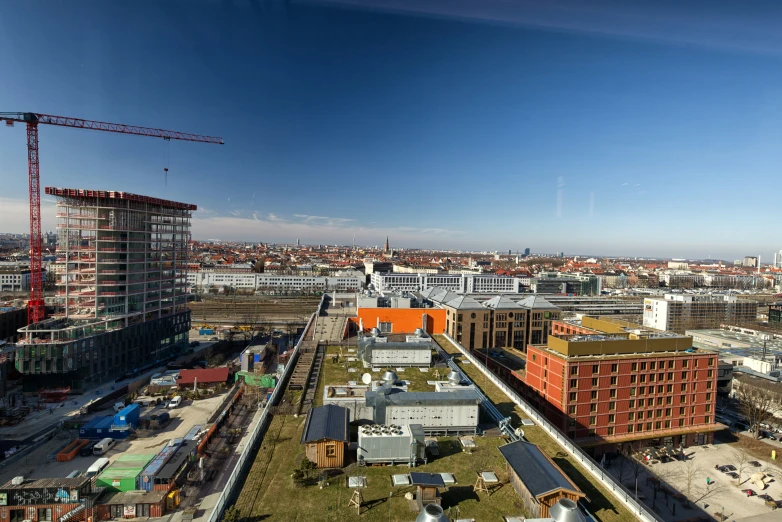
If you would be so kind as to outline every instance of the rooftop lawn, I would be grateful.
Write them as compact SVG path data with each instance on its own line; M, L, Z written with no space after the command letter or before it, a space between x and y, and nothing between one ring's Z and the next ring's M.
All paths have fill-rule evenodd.
M518 497L510 484L504 483L488 495L484 493L474 494L473 487L478 469L495 471L503 483L507 481L504 461L495 447L504 443L502 438L476 437L477 448L472 454L463 452L457 438L439 438L440 456L416 468L409 468L405 465L352 468L347 474L367 477L367 486L363 491L363 504L360 516L354 507L347 507L353 491L345 486L345 474L328 478L328 484L321 490L317 484L300 488L294 485L292 475L304 455L304 448L299 442L305 419L286 417L283 423L278 416L270 433L277 433L263 444L267 448L275 439L276 445L269 460L269 451L260 451L236 504L241 514L240 522L303 521L413 521L418 513L411 512L404 494L415 490L414 486L392 487L391 475L408 473L413 471L454 473L457 483L441 491L443 508L453 508L452 519L456 516L455 505L460 510L460 518L473 518L479 521L501 521L504 515L520 516L526 514Z
M373 372L371 368L364 368L363 363L359 361L347 362L347 357L356 357L356 352L349 353L344 346L342 350L344 357L340 357L338 364L332 362L332 357L339 354L339 347L329 345L323 363L316 396L316 405L322 405L323 394L325 385L345 385L349 381L354 381L362 385L361 378L364 373L371 373L373 380L380 380L388 367L381 367L379 372ZM434 387L427 384L428 380L435 380L435 370L431 368L425 373L414 367L406 367L400 372L394 368L390 368L398 374L400 380L409 381L409 391L434 391ZM446 380L447 371L440 369L440 380ZM354 368L356 372L349 372L348 368Z
M541 447L589 498L591 502L586 502L587 507L599 521L606 522L633 521L635 517L622 505L576 461L553 439L538 426L524 427L525 439ZM520 425L520 419L528 417L510 398L495 385L473 364L463 364L463 359L456 359L462 370L489 398L503 415L512 417L514 427ZM447 352L453 354L462 354L444 336L434 335L435 340Z

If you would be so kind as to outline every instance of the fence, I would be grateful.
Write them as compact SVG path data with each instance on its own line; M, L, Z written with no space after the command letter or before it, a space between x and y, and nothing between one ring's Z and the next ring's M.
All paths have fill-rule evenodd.
M518 441L519 437L510 424L510 418L504 418L503 416L491 401L476 386L476 391L480 397L480 405L486 413L498 426L503 433L512 441ZM447 363L449 367L460 375L463 381L466 381L472 384L472 380L460 369L458 365L442 347L435 345L437 351L440 355Z
M593 459L579 447L575 445L557 428L552 424L511 388L483 365L481 361L466 350L449 335L443 335L474 365L533 420L571 456L575 459L617 499L623 504L640 520L648 522L663 522L662 518L649 509L646 505L636 500L631 492L606 471Z
M256 425L251 428L252 433L241 453L234 468L228 478L226 484L206 522L219 522L230 500L234 497L242 483L241 479L255 454L257 446L262 439L269 424L271 410L280 400L294 367L307 332L324 305L324 296L319 303L317 311L311 315L303 333L295 347L293 353L286 366L283 374L273 392Z

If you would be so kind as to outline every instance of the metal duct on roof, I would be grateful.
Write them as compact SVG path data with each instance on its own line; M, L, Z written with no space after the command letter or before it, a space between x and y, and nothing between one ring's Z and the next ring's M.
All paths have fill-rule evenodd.
M457 385L461 383L462 379L461 375L457 372L455 370L451 370L448 375L447 378L450 384Z
M370 335L373 337L378 337L380 336L380 332L378 328L372 328L370 332Z
M578 508L577 504L572 500L566 498L562 498L551 507L549 511L549 516L557 522L586 522L586 519L584 515Z
M449 522L449 520L440 506L436 504L428 504L421 511L415 520L415 522Z
M391 370L387 370L383 375L383 381L387 383L388 384L393 384L397 382L398 380L398 376L395 372Z

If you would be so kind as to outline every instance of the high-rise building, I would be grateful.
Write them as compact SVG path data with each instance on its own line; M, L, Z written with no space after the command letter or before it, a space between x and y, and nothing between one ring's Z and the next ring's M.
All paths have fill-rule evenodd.
M775 252L773 256L774 261L773 263L773 267L776 268L782 268L782 250L778 251L780 252Z
M745 267L749 267L754 268L758 266L758 258L754 256L746 256L744 257L743 266Z
M530 254L530 250L531 252L530 248L525 248L524 251L524 256L529 256Z
M585 316L580 324L554 322L547 345L528 346L526 371L516 388L524 390L529 400L576 443L591 450L597 457L606 452L632 453L648 446L684 447L713 443L713 432L726 428L715 420L718 371L718 354L710 351L693 348L691 337L667 332L653 332L622 321L610 321Z
M647 327L681 333L691 329L718 328L722 323L733 324L754 324L757 320L757 312L758 302L749 300L740 300L736 296L724 295L696 295L666 294L663 298L646 298L644 302L643 325Z
M23 339L17 344L16 365L19 372L31 376L25 382L36 383L34 376L41 376L38 385L49 386L66 383L78 388L88 383L96 383L158 363L187 348L190 322L186 291L188 248L191 214L197 207L193 205L115 191L97 191L46 187L46 193L57 197L58 253L65 256L65 268L58 274L57 295L60 308L52 317L21 329Z

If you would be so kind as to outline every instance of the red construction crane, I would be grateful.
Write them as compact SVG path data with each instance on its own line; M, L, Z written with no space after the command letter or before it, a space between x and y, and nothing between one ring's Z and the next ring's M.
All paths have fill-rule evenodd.
M30 211L30 299L28 305L28 325L41 320L45 317L45 309L43 297L41 220L40 215L40 182L38 144L38 124L44 124L160 138L217 144L224 144L223 139L219 137L204 136L173 131L135 126L86 120L82 119L41 114L16 112L18 113L0 113L0 121L5 121L7 126L13 126L14 122L26 123L27 129L28 164Z

